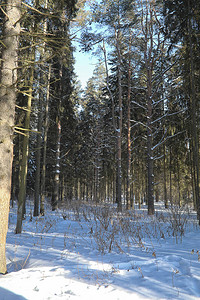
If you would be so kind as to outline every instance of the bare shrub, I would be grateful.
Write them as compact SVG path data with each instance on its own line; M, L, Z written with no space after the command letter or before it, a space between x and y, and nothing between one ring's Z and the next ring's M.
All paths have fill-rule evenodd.
M180 238L182 242L182 237L184 236L185 230L186 227L190 216L188 207L186 206L179 207L178 205L173 205L173 203L170 207L170 208L167 219L169 225L168 226L168 233L170 232L171 235L176 238L176 242L178 242L178 238Z
M189 212L186 206L181 208L174 205L167 210L161 210L156 212L155 216L148 216L146 210L131 210L120 213L117 210L114 206L108 204L96 205L89 203L80 203L79 201L75 201L69 205L70 211L64 208L63 213L63 218L67 218L81 222L85 221L88 227L91 239L93 240L98 251L103 254L107 252L117 251L118 252L126 252L131 246L139 247L144 251L154 253L153 239L165 239L168 237L175 237L177 243L184 235L189 217ZM150 244L150 246L146 246L146 241Z
M106 205L102 207L97 207L93 208L92 213L93 211L93 218L92 235L96 243L97 248L100 252L104 254L106 252L111 252L114 246L115 247L116 246L121 252L122 250L120 246L117 241L116 237L119 233L120 227L119 229L119 224L117 223L115 219L116 211L108 205Z

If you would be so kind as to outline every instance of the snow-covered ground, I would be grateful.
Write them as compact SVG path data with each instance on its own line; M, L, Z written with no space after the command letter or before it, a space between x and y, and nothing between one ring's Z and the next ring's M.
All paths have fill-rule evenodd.
M85 299L89 300L108 299L116 300L151 299L179 299L184 300L200 299L200 251L200 231L198 227L195 214L176 209L165 211L159 203L156 208L157 214L153 217L147 216L146 209L132 211L127 214L117 214L115 210L107 205L100 207L75 204L71 210L64 208L54 212L47 208L45 217L31 218L31 204L28 204L27 217L23 224L23 232L19 235L14 234L16 219L16 207L11 209L9 221L9 230L7 238L7 252L8 274L0 277L0 300L19 300L26 299L30 300L55 299Z

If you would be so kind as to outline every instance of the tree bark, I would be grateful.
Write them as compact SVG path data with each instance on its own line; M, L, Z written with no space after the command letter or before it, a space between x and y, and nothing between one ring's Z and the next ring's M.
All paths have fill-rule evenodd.
M12 164L13 158L13 136L15 112L16 92L18 57L18 49L20 29L20 25L19 21L21 16L21 0L8 0L5 9L5 18L3 32L4 37L3 42L2 57L0 73L0 180L0 252L0 273L4 274L7 272L6 263L6 253L5 255L6 238L8 227L8 222L9 208L11 189Z
M191 26L192 26L191 22L191 18L190 14L191 10L190 5L190 1L188 1L188 10L189 14L188 25L188 29L190 53L190 74L191 96L191 126L192 138L191 136L192 142L193 161L194 175L195 196L195 200L197 208L197 216L200 226L200 199L199 180L199 151L198 140L197 125L196 108L197 110L196 99L195 81L194 70L194 61L193 48L192 39Z
M118 31L116 31L116 44L118 63L118 94L119 92L118 101L118 127L116 131L117 131L117 184L116 189L117 187L116 194L116 200L119 212L120 211L122 211L122 201L121 197L122 189L122 152L121 148L122 144L122 84L122 80L121 61L120 42L121 37L121 33L118 29Z
M37 131L38 129L36 148L36 165L35 180L34 207L34 211L33 215L36 216L40 215L39 214L39 210L40 196L40 187L41 175L40 177L41 169L40 171L41 163L41 148L42 140L41 136L42 126L42 116L43 118L42 109L42 93L40 88L39 92L38 107L38 118ZM41 65L40 76L40 85L42 85L43 81L42 71L42 67ZM35 0L35 6L37 10L39 6L39 0ZM45 42L41 57L40 57L41 59L43 55L45 50ZM46 23L45 21L44 26L45 30L44 31L44 35L46 32ZM48 5L45 5L45 9L47 6Z
M172 204L172 148L170 145L170 155L169 170L170 174L169 175L170 192L169 196L170 204L171 206Z
M165 209L166 208L170 207L169 206L168 200L167 189L167 182L166 167L166 147L164 144L163 149L164 156L163 159L163 178L164 176L163 180L164 196Z
M46 162L47 144L48 129L49 111L49 107L50 91L50 87L51 69L51 63L49 66L48 78L47 87L46 103L45 112L44 135L43 144L43 157L42 170L41 183L41 187L40 206L40 213L43 217L44 215L44 210L45 192L46 174Z
M131 126L130 122L131 116L131 107L130 103L131 97L131 76L132 72L131 67L131 39L130 37L129 46L129 61L128 80L128 87L127 106L127 132L128 130L127 139L127 180L127 196L126 194L127 202L127 209L130 209L131 207L130 194L130 190L131 172Z
M27 108L24 128L25 128L26 132L23 139L22 160L21 160L20 181L19 191L18 202L17 221L16 228L16 234L21 233L22 229L22 223L23 217L25 213L25 208L26 188L27 176L28 166L29 144L29 135L30 121L31 109L33 93L34 70L34 66L32 65L31 65L30 70L29 87L27 103ZM34 62L35 58L35 49L33 46L32 50L32 54L31 61Z
M154 177L153 168L154 164L153 151L153 128L152 124L153 110L152 87L152 78L154 61L153 46L154 42L153 21L153 11L151 2L149 9L146 1L146 14L145 23L143 27L143 30L145 38L145 51L144 55L145 59L146 75L146 91L147 113L147 183L147 190L148 212L149 216L154 214Z
M62 63L59 63L58 77L59 79L58 86L57 90L59 99L58 101L56 121L56 150L54 178L53 186L52 203L52 209L53 211L57 209L58 208L58 204L60 193L60 179L61 179L60 175L61 169L60 165L61 155L60 156L61 148L61 110L62 100L63 94L62 94L63 74L63 68Z
M56 158L56 164L55 168L54 183L53 195L52 202L52 209L53 211L57 209L58 207L59 196L60 178L60 149L61 131L61 126L60 119L61 118L57 117L57 141Z
M148 204L148 214L153 216L154 212L154 198L153 194L154 186L154 182L153 163L154 163L153 156L153 142L152 121L153 108L152 97L152 66L149 60L151 58L148 58L146 63L147 71L147 176L148 184L147 188ZM152 47L151 50L152 52Z
M37 131L38 129L36 148L36 163L35 182L35 186L34 205L34 211L33 215L36 216L40 215L39 214L39 210L40 194L40 177L41 155L41 147L42 141L41 137L42 125L42 107L41 92L39 93L38 106L39 111L38 114L38 118Z

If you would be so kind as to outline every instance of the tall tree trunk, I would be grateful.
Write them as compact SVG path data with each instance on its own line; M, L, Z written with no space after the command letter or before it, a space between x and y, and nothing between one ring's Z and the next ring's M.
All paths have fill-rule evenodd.
M152 149L152 135L149 135L148 139L147 137L147 150L148 152L147 157L148 175L148 188L147 192L148 206L148 213L149 215L153 215L154 213L154 206L153 189L154 184L153 179L154 181L153 172L153 166ZM151 134L150 131L147 133L150 134Z
M163 150L164 154L163 161L163 174L164 178L163 178L164 194L164 198L165 208L168 208L169 206L168 202L167 187L167 183L166 168L166 147L167 146L163 145Z
M40 207L40 213L43 217L44 215L44 210L45 192L46 173L46 161L47 143L48 129L49 111L49 107L50 91L50 87L51 69L51 65L50 63L49 68L47 84L46 104L45 111L45 117L44 130L43 149L43 158L42 167L41 186Z
M39 95L39 99L38 115L38 121L37 130L38 130L36 146L36 163L35 182L35 186L34 205L34 211L33 215L36 216L40 215L39 214L39 208L40 190L40 177L41 153L41 146L42 142L41 138L42 124L42 102L41 98L42 96L40 91Z
M180 180L180 167L178 159L177 160L177 177L178 191L178 204L180 208L181 206L181 195Z
M122 75L121 66L122 62L121 61L121 53L120 44L121 32L118 30L116 33L116 45L118 61L118 94L119 92L118 101L118 127L116 131L117 131L117 173L116 200L119 212L120 211L122 210L122 201L121 197L122 189L122 152L121 148L122 144L122 81Z
M148 185L147 189L148 203L148 214L153 216L154 212L154 199L153 192L154 182L153 163L153 149L152 151L153 146L153 142L152 121L152 106L153 108L152 101L152 96L151 98L152 92L152 73L151 68L148 64L147 69L147 175Z
M194 177L195 179L194 172L193 161L192 156L193 152L192 154L192 143L190 143L189 150L190 167L191 183L192 188L193 202L194 207L195 211L197 209L196 196L195 190Z
M146 91L147 113L147 182L148 180L147 187L148 215L154 215L154 179L153 166L154 162L153 155L153 129L152 124L153 110L152 87L153 61L154 60L153 55L154 34L153 29L153 14L152 3L150 3L150 8L146 7L146 15L145 26L144 30L145 40L145 54L146 80ZM146 1L146 6L148 6L148 4Z
M100 156L99 158L100 152L100 139L99 130L98 128L96 134L95 132L96 138L96 150L95 157L94 174L94 199L95 203L99 203L100 199ZM95 125L98 126L100 125Z
M18 203L17 219L16 230L16 234L21 233L22 229L22 221L25 211L25 204L26 190L27 174L28 166L29 144L29 135L30 121L31 109L33 93L34 70L34 67L35 66L31 65L30 70L29 87L27 103L26 117L25 120L25 128L26 132L23 138L22 154L22 158L20 168L20 175ZM35 49L34 46L31 51L32 51L32 55L31 60L33 63L35 59Z
M36 163L35 182L34 201L34 211L33 215L38 217L39 213L39 209L40 197L41 196L40 191L40 183L41 175L40 177L41 172L40 168L41 164L41 148L42 140L41 136L42 126L42 115L43 117L42 110L42 92L40 87L39 85L39 90L38 109L38 121L37 128L38 132L36 146ZM43 82L42 69L42 65L40 68L40 84L41 86ZM39 7L39 0L35 0L35 6L37 10ZM46 27L47 25L45 20L44 27L44 34L46 34ZM43 52L40 58L42 60L41 58L43 57L45 49L45 44L44 42L44 47L42 51ZM47 8L47 3L45 3L45 8Z
M53 211L57 209L58 207L59 198L60 194L60 179L61 179L60 175L61 169L60 163L61 155L60 157L61 149L61 111L62 101L63 93L62 95L63 77L63 67L62 62L58 64L59 71L58 69L58 80L59 78L57 90L58 94L58 98L59 98L57 107L56 126L56 153L55 161L54 178L53 186L52 203L52 209Z
M200 224L200 201L199 180L199 156L198 137L197 130L196 109L197 109L196 100L195 82L194 73L194 61L193 48L191 30L191 25L192 27L190 12L191 12L190 1L188 0L188 10L189 14L188 25L189 45L190 49L190 75L191 95L191 121L192 131L191 129L192 135L193 159L194 177L195 195L196 199L197 213L197 217L199 221L199 226Z
M45 192L45 188L46 166L46 158L47 144L48 122L49 101L50 89L51 64L52 63L49 63L49 67L47 79L46 103L45 108L45 118L43 126L44 126L43 150L43 155L42 170L41 175L37 170L37 175L36 179L38 177L37 181L38 183L37 192L35 192L35 201L38 202L40 201L40 215L44 216L44 208ZM41 153L38 152L38 170L40 170L40 166L39 159L41 155L42 138L40 138L42 137L38 138L38 150ZM38 124L38 131L41 132L42 128L42 119L43 115L42 110L42 103L40 102L41 106L41 110L39 115ZM43 34L46 35L47 29L47 18L44 22ZM44 56L45 52L46 42L44 42L43 45L42 53L42 57ZM45 9L49 8L48 7L48 0L45 0ZM35 5L39 6L39 0L37 0ZM39 206L39 204L36 204L36 207ZM41 120L40 122L39 120L40 118ZM40 190L39 192L39 188L40 186ZM42 74L42 69L41 72Z
M169 156L170 154L169 165L169 197L170 205L172 205L172 148L171 145L169 150L170 150Z
M130 200L131 208L134 209L134 194L133 196L134 184L132 180L132 183L130 185ZM133 176L134 171L134 167L132 163L131 168L131 178L133 178L134 174Z
M56 160L55 170L54 181L54 185L52 203L52 209L53 211L57 209L58 207L59 196L60 178L60 150L61 132L61 125L59 115L57 118L57 123L56 121L57 127L57 139Z
M127 151L127 196L126 194L127 202L127 209L130 209L131 207L130 194L130 189L131 171L131 127L130 123L131 113L131 107L130 103L131 97L131 73L132 75L131 66L131 39L130 37L129 46L129 61L128 80L128 87L127 106L127 132L128 130L127 139L127 146L128 144Z
M12 166L13 156L13 138L14 120L15 112L16 90L18 59L18 48L20 29L20 25L19 21L21 16L21 0L7 0L6 5L4 8L5 12L5 18L3 30L3 37L4 35L3 44L1 65L0 74L0 179L1 177L0 184L0 273L4 274L7 272L5 251L7 230L8 228L8 221L11 187Z
M62 175L62 180L61 195L61 200L62 204L64 204L66 195L66 190L65 177L66 176Z
M115 170L113 170L112 186L112 191L113 203L116 203L116 182L117 184L116 176L117 178Z

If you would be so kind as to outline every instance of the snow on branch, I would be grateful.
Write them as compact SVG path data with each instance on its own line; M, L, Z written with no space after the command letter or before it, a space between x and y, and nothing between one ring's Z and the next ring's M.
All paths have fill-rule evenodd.
M144 106L140 104L135 101L131 101L131 103L135 104L142 108L146 110L146 106L145 108Z
M185 111L185 110L186 109L182 110L172 113L171 114L167 113L157 119L153 121L152 120L152 124L153 124L161 120L166 117L168 117L181 113Z
M178 135L183 133L184 132L186 131L184 130L182 131L170 136L168 136L163 140L162 139L164 138L161 139L162 141L161 141L152 148L152 150L154 150L158 147L162 145L164 143L169 139L173 138Z

